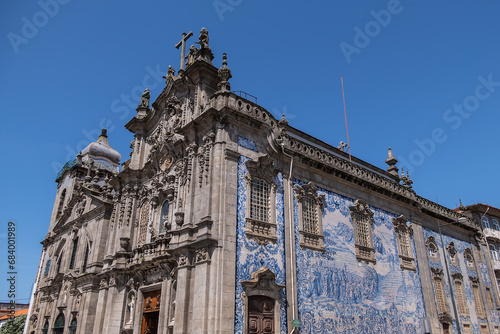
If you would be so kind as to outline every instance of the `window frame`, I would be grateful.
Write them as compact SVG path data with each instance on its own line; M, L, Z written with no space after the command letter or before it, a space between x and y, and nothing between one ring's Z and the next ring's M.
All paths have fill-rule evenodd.
M279 174L279 170L274 167L274 163L268 155L264 155L259 157L256 161L248 159L245 163L248 173L244 176L246 188L246 205L245 222L246 220L245 232L246 236L261 245L265 245L269 243L277 243L277 224L276 197L277 185L273 179ZM252 179L259 179L266 183L270 188L268 202L268 222L253 218L251 214L252 200Z
M427 254L429 259L435 262L439 262L439 248L433 236L429 236L426 240ZM431 249L435 249L434 250L431 255Z
M325 194L318 194L318 188L311 182L310 182L301 186L297 184L294 186L295 196L297 201L299 232L299 244L301 247L323 252L325 251L324 242L323 223L322 219ZM307 231L305 221L306 220L305 215L308 211L314 213L315 217L314 226L315 224L315 231ZM312 206L309 211L305 209L308 204Z
M491 228L491 226L488 218L486 217L482 217L481 221L483 228L484 229Z
M367 263L371 263L375 264L376 262L373 237L373 219L374 213L369 208L368 204L365 200L359 199L355 201L354 205L349 207L351 213L350 217L351 217L354 233L355 251L357 260ZM366 235L362 238L359 232L364 229L366 230Z
M413 251L412 238L413 230L411 227L411 222L409 225L407 220L402 214L398 217L392 218L395 233L397 242L399 259L400 259L400 267L407 270L416 271L415 259ZM404 246L402 242L401 238L404 238L408 244L406 247L408 251L407 255L403 248Z

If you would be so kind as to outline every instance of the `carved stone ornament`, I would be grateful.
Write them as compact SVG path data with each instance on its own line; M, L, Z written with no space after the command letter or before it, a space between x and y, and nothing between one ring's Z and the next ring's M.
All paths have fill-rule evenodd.
M454 280L458 280L462 281L463 280L463 276L462 274L457 272L458 273L452 273L451 276L452 276Z
M177 225L178 226L182 226L184 222L184 212L177 212L173 215L175 216L175 221Z
M163 159L161 164L160 169L164 171L169 170L172 165L174 161L172 154L168 153L167 153Z
M449 255L451 264L455 266L459 265L458 264L457 250L456 252L456 250L453 242L450 242L447 247L446 246Z
M186 254L183 254L179 255L177 262L178 263L178 267L181 267L189 265L189 260L187 255Z
M251 177L255 177L264 180L270 184L274 184L273 178L279 173L279 170L275 168L274 163L268 155L264 155L259 157L257 161L248 160L245 164Z
M109 287L114 286L118 283L116 281L118 280L114 277L116 276L111 276L109 280Z
M104 278L103 277L100 281L99 287L100 289L104 289L108 287L108 284L106 279Z
M443 271L442 269L434 268L429 268L431 269L431 273L432 277L437 277L441 278L443 275Z
M276 283L276 276L268 267L264 266L251 274L251 279L242 281L241 283L243 287L244 291L247 296L256 295L266 295L273 294L278 295L276 294L286 286Z
M209 260L209 253L207 249L208 248L200 248L202 249L198 249L196 253L196 263L205 262Z
M120 239L120 243L121 251L126 252L128 252L130 248L130 238L125 237L121 237Z
M448 324L452 324L452 318L449 312L443 312L439 314L439 322L443 324L444 323Z

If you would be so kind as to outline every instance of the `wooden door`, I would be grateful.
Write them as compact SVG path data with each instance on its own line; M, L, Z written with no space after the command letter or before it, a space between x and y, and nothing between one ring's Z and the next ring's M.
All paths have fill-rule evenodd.
M158 326L159 314L161 298L161 290L157 290L145 293L144 292L143 313L143 317L141 330L141 334L158 334Z
M275 301L271 298L263 296L251 296L248 300L249 310L248 319L248 334L274 334L274 311Z

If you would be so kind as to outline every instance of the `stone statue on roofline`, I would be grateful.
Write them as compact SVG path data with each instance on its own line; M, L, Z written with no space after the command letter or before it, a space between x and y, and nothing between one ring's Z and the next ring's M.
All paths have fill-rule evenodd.
M209 46L209 39L208 32L206 28L202 28L200 32L199 38L199 42L195 42L200 45L200 48L198 52L199 56L199 58L207 61L211 63L214 57Z
M141 97L141 101L139 105L139 107L149 108L149 106L150 94L149 89L146 88L144 92Z

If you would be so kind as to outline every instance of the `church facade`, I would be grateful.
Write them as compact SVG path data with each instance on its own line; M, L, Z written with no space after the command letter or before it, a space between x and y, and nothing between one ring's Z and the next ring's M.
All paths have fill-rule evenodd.
M282 333L499 333L499 294L487 246L477 220L418 196L408 175L398 173L397 162L389 148L386 171L347 154L342 146L333 147L289 125L285 117L277 119L249 95L230 91L231 72L224 53L221 68L214 67L207 31L202 28L197 47L193 46L184 54L186 40L193 34L183 34L181 67L177 73L170 66L163 91L151 105L149 91L144 92L135 117L124 126L133 133L130 158L120 165L121 155L108 144L106 131L63 168L56 180L58 188L48 233L42 242L43 248L26 333Z

